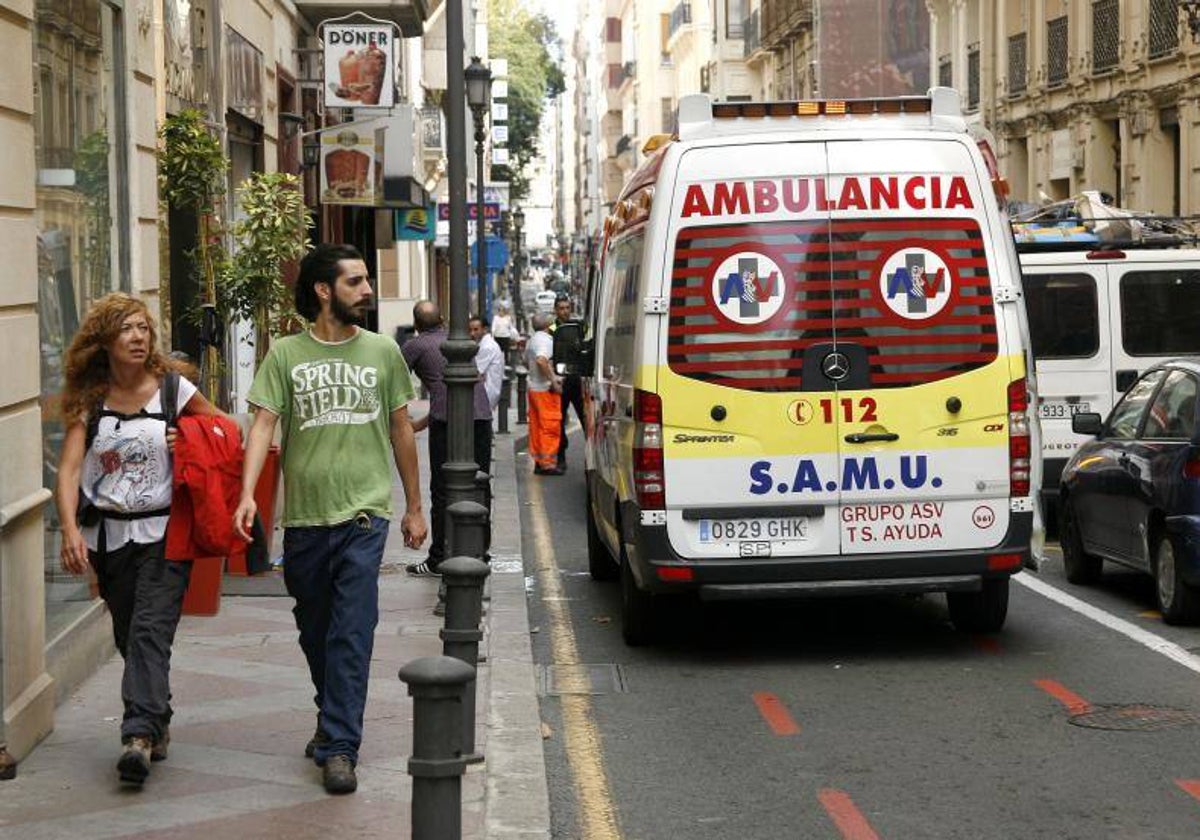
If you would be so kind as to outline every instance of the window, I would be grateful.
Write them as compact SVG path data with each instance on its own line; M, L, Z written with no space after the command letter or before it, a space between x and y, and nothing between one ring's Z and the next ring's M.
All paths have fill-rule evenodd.
M1176 370L1170 373L1150 408L1142 437L1191 440L1195 432L1197 385L1195 378L1186 372Z
M1065 83L1068 76L1069 55L1068 32L1068 19L1065 15L1047 22L1047 81L1049 86L1054 87Z
M605 40L609 43L621 43L621 19L618 17L607 17L605 24Z
M1197 327L1196 313L1200 311L1200 271L1163 269L1158 271L1131 272L1122 277L1120 285L1122 344L1126 352L1134 356L1186 355L1200 353L1200 331Z
M1106 436L1121 439L1135 439L1147 403L1164 375L1164 371L1154 371L1137 381L1118 404L1110 416Z
M746 14L746 0L725 0L725 20L726 38L739 41L743 36L743 27Z
M660 55L662 64L667 65L671 64L671 54L668 45L671 33L671 14L660 14Z
M1097 354L1099 347L1099 331L1097 290L1094 278L1086 274L1062 275L1024 275L1023 283L1035 360L1087 358Z
M664 133L673 134L675 130L675 110L672 98L667 97L661 99L661 131Z
M64 435L59 396L64 384L64 359L69 342L78 329L82 314L99 298L129 283L120 270L128 258L129 225L120 223L124 209L120 170L127 140L122 119L126 103L117 98L125 76L119 46L123 37L120 16L108 2L64 3L37 2L33 6L33 54L38 82L34 104L35 192L34 220L37 258L44 485L54 487L57 459ZM61 526L54 508L48 508L45 535L46 635L50 639L76 618L92 599L87 582L63 572L60 563Z
M1101 74L1117 68L1119 60L1120 20L1119 0L1095 0L1092 7L1092 51L1093 55L1092 68L1093 74Z
M953 82L952 63L951 58L947 55L939 57L938 74L938 85L944 87L953 87Z
M1178 15L1177 0L1150 0L1149 19L1149 58L1154 59L1175 53L1178 48Z
M607 297L602 303L603 344L601 352L603 369L615 371L614 380L633 374L634 334L639 311L638 303L639 271L644 235L639 233L630 235L615 242L605 260L605 270L610 276L605 284Z
M979 44L975 43L968 48L967 111L978 111L980 100L980 53Z
M1027 40L1026 33L1021 33L1017 35L1010 36L1008 43L1008 95L1013 97L1021 95L1026 91L1027 83Z

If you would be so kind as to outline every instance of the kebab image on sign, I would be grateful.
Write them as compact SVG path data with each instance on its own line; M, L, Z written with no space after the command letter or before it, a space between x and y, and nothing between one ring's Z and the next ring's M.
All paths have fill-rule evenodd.
M375 180L374 174L375 160L375 139L373 133L344 129L334 132L326 132L321 137L322 159L322 202L332 204L372 204L374 200Z
M341 25L328 27L324 33L325 47L324 53L327 88L326 105L337 107L371 106L378 107L390 107L392 103L391 75L390 68L392 61L392 33L388 27Z

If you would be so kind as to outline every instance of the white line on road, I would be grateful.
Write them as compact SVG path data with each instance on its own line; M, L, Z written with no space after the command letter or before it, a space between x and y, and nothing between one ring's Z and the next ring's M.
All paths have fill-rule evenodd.
M1182 647L1128 621L1111 614L1026 573L1015 575L1013 580L1031 590L1139 643L1200 675L1200 658Z

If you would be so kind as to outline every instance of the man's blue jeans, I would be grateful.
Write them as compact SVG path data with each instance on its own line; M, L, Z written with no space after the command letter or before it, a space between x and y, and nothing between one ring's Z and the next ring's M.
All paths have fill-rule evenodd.
M363 515L340 525L286 528L284 538L284 575L287 591L296 601L293 611L316 693L314 698L319 711L318 724L330 740L316 747L315 760L321 766L332 755L344 755L357 764L375 629L378 619L378 576L390 521L379 517Z

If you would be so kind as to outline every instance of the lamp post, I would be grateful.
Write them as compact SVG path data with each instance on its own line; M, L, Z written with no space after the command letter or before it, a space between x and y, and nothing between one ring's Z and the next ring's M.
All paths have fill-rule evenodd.
M524 212L519 206L512 211L512 222L514 226L514 268L513 272L516 284L516 294L514 298L514 309L519 325L523 325L525 319L522 296L522 287L521 248L522 230L525 219Z
M447 509L459 502L473 501L475 495L474 426L473 393L478 371L473 360L477 349L467 330L468 324L467 205L465 108L464 37L462 0L446 0L447 93L445 102L448 148L450 296L450 329L448 338L441 346L447 362L443 377L447 387L447 415L448 435L447 460L443 467ZM448 518L448 545L455 545L456 521Z
M489 296L487 292L487 275L485 211L484 143L485 137L485 113L490 109L491 71L476 55L464 72L467 90L467 101L473 115L477 178L477 215L476 224L477 246L477 281L481 318L489 315Z

